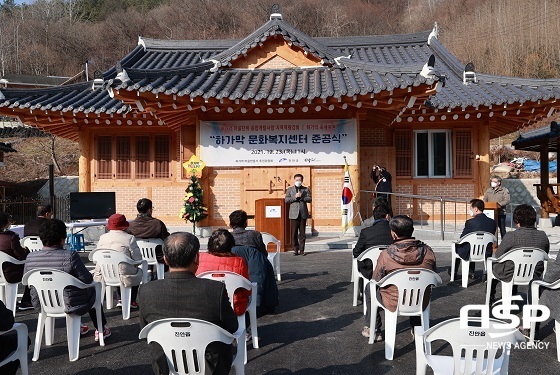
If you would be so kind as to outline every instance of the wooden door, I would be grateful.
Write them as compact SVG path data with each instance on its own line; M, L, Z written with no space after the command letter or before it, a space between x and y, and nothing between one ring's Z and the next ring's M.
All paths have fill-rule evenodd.
M304 185L309 186L311 175L311 167L246 167L243 171L242 209L246 211L249 215L255 215L255 200L263 198L284 198L286 189L293 184L293 175L300 172L304 177ZM250 220L248 225L254 225L254 221Z

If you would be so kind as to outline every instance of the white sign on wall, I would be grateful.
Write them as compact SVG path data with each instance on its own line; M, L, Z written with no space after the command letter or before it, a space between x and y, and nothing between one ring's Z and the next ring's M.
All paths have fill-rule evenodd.
M200 159L204 160L207 166L261 166L344 165L344 155L349 165L357 165L357 128L355 119L326 119L314 120L229 121L207 122L200 122Z

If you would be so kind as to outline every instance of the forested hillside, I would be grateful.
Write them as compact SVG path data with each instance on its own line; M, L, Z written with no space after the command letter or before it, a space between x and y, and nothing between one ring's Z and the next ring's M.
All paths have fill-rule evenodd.
M346 0L247 0L225 1L203 0L41 0L17 6L13 0L3 2L0 11L0 74L13 73L72 76L84 69L86 59L90 62L90 71L104 71L135 46L138 36L174 39L207 39L243 37L265 22L274 3L280 3L286 20L312 36L333 36L405 33L431 29L437 20L440 28L440 38L464 63L472 61L478 71L530 77L560 77L560 0Z

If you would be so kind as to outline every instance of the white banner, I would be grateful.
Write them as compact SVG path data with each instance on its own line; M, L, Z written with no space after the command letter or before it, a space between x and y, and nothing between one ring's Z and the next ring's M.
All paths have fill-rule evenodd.
M357 128L355 119L321 119L319 120L286 120L201 122L200 129L200 159L208 166L276 166L325 165L343 165L345 155L348 164L353 165L357 164Z

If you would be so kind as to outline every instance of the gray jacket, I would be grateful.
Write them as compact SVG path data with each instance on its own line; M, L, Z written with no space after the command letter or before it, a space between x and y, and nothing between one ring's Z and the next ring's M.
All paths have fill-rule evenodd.
M36 251L29 254L26 259L24 270L26 272L39 268L48 268L66 272L87 284L93 281L93 275L88 271L77 252L72 252L61 247L61 245L56 247L45 247L40 251ZM64 291L65 312L80 315L87 313L93 306L95 302L95 288L79 289L68 287ZM40 311L40 302L35 288L31 287L31 291L32 303L36 311Z
M504 208L510 203L510 195L508 189L500 185L497 189L492 188L492 187L488 189L484 195L483 200L485 202L495 202L501 207L498 210L498 215L506 215Z
M498 258L512 249L529 247L541 249L548 253L550 248L549 240L545 232L532 228L521 227L514 231L506 233L503 239L499 245L494 257ZM503 263L493 265L493 272L495 276L501 280L509 282L513 276L514 268L513 262L508 261ZM544 264L537 264L535 271L535 278L537 279L541 278L544 268Z
M302 219L306 219L310 217L307 205L308 202L309 204L312 200L311 193L308 188L303 186L298 189L302 193L301 197L297 198L295 197L298 191L295 186L291 186L286 190L285 202L290 204L288 218L291 219L297 219L301 216Z
M261 233L257 231L251 230L246 230L245 228L237 227L233 229L232 234L235 240L235 246L247 246L252 247L258 250L266 257L268 257L268 254L266 246L263 241Z
M545 288L540 290L542 290L542 294L540 298L540 304L547 306L550 310L551 318L557 321L560 321L560 289L554 290ZM555 263L549 262L546 274L544 275L543 280L550 283L554 282L560 278L560 256L557 256Z

